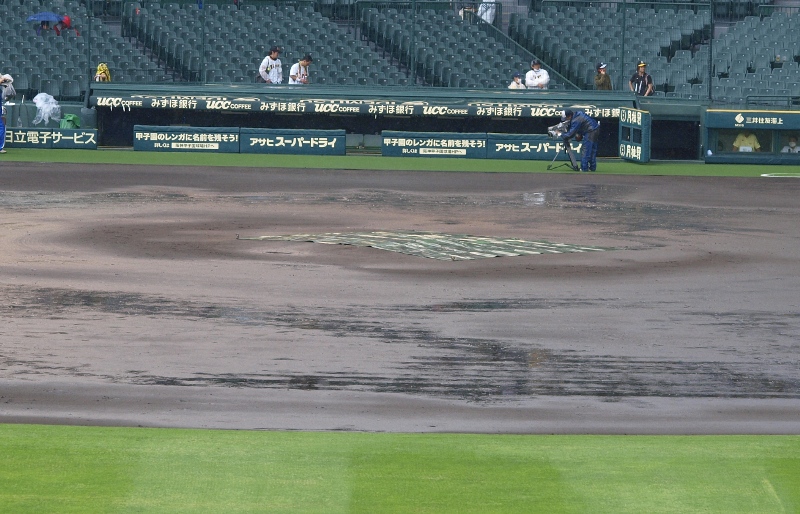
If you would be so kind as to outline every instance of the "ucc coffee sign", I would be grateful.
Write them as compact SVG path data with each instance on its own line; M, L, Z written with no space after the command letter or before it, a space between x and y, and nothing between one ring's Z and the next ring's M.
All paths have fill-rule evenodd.
M103 108L129 110L136 108L153 109L169 109L226 112L259 112L284 114L307 113L317 113L335 115L368 115L444 117L527 118L552 118L560 115L566 107L559 103L527 102L501 102L471 101L461 98L451 102L411 101L384 99L331 99L309 98L281 100L252 97L202 96L176 95L163 96L155 95L109 96L101 94L91 96L91 105ZM580 107L592 117L615 118L620 116L620 107L588 105Z

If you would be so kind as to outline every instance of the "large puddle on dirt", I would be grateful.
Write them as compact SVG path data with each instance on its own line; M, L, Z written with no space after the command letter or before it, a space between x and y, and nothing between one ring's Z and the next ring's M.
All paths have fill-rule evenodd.
M302 340L320 332L333 337L362 338L372 345L403 345L398 357L382 366L390 371L379 374L334 370L311 373L277 371L245 374L202 372L177 376L162 376L143 370L130 371L122 376L95 376L86 368L57 368L44 360L25 362L0 354L0 367L19 376L38 374L92 376L121 383L185 386L222 386L252 388L292 388L392 392L483 401L497 401L539 395L583 395L601 397L610 401L635 396L672 397L711 397L800 398L800 380L794 350L783 348L775 358L783 373L768 372L764 362L771 360L767 349L750 361L724 362L624 357L549 349L540 344L523 344L493 338L451 337L420 327L413 314L422 311L431 317L439 313L514 310L566 309L603 304L606 299L477 299L460 302L417 306L397 305L387 309L358 306L347 309L291 309L264 311L252 308L175 301L152 296L54 289L6 289L0 293L4 299L0 312L3 318L63 319L73 313L97 312L125 316L147 316L166 320L188 318L208 323L277 328ZM755 317L740 313L693 313L714 323L758 323L785 333L796 330L800 317L770 316L763 313Z

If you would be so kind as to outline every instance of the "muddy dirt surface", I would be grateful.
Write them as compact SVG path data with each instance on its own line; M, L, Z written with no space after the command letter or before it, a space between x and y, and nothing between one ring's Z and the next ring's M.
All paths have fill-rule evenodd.
M0 163L0 422L280 429L541 433L800 433L800 180L613 176L583 174L527 175L247 169ZM377 231L483 236L600 247L602 251L460 260L437 260L371 248L290 241L252 241L242 237Z

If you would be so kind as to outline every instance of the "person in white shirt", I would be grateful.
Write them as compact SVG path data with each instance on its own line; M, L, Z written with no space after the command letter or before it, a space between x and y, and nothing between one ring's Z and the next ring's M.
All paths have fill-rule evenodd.
M797 145L797 137L791 135L788 140L788 144L782 148L781 153L800 153L800 146Z
M294 64L290 69L289 84L308 84L309 78L308 67L313 60L310 55L306 54L299 62Z
M525 79L525 84L528 89L547 89L550 79L548 72L541 68L541 63L538 59L534 59L531 64L531 70L527 72Z
M517 72L515 72L512 77L512 81L508 87L510 89L526 89L526 85L521 82L521 74Z
M275 46L270 48L269 55L266 56L260 65L259 70L259 74L266 83L271 84L278 84L282 83L283 79L282 64L279 58L279 55L281 51L279 47Z
M493 24L495 18L496 10L496 2L491 2L485 1L480 4L477 11L477 15L484 21L489 24Z

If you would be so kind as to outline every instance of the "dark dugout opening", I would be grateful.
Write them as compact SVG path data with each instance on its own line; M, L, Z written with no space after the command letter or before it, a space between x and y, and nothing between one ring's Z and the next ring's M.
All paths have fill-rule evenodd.
M696 121L681 121L653 120L651 135L651 159L660 160L693 160L700 159L700 123Z

